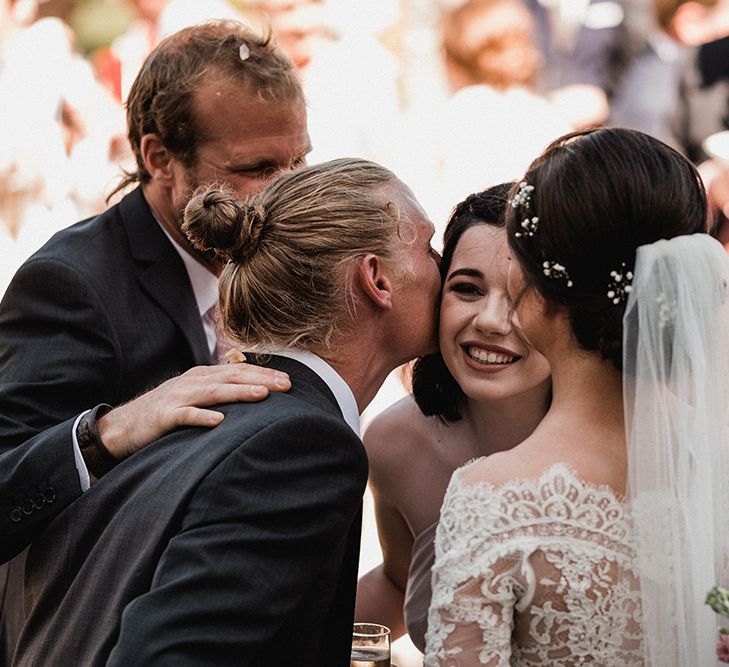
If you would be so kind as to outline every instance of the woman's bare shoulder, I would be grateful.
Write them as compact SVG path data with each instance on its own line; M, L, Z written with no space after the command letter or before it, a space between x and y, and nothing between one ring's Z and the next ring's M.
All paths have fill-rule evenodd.
M571 434L556 433L549 429L538 429L527 440L510 450L499 452L476 460L459 471L460 480L466 484L486 483L498 487L517 481L538 480L548 470L558 465L563 465L583 483L592 486L612 488L618 496L624 493L625 477L625 466L620 456L615 455L616 447L606 451L614 453L607 457L604 450L587 445L587 437L580 439Z
M461 480L466 484L488 483L498 487L517 479L527 479L533 476L538 477L541 470L538 466L530 465L530 461L517 451L519 447L510 450L494 453L488 456L482 457L464 466L458 473Z
M523 480L538 479L544 471L552 465L560 461L560 448L555 446L554 440L555 434L549 429L545 429L541 423L534 432L522 442L513 448L493 453L488 456L482 457L462 469L459 474L464 484L486 482L498 487L515 480Z
M422 414L411 396L406 396L375 417L366 428L363 439L369 458L371 481L376 485L390 478L401 479L405 476L410 477L421 466L436 466L439 459L437 448L440 442L439 433L446 427L434 417L428 417Z
M409 448L416 446L421 450L426 441L432 441L435 437L434 432L438 423L436 419L422 414L412 396L405 396L373 418L364 431L363 440L369 456L374 457L383 457L402 456Z

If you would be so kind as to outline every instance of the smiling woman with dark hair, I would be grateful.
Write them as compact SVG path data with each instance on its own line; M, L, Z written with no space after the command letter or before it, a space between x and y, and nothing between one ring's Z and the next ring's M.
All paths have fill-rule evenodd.
M440 268L443 285L439 331L440 353L421 357L414 366L413 397L405 398L373 420L364 437L370 462L370 477L384 562L359 580L356 618L382 621L398 636L406 627L414 643L423 651L430 592L430 568L433 561L433 541L440 505L452 471L470 459L516 445L530 433L545 414L549 399L549 370L544 358L532 349L511 317L512 305L506 290L507 251L504 216L510 185L503 184L465 198L454 210L444 235L444 246Z

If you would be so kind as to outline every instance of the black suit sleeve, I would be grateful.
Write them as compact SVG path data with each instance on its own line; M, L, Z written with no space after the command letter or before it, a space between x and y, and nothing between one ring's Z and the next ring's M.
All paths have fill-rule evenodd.
M0 453L22 444L36 434L102 402L115 403L114 388L120 375L121 351L102 299L78 270L58 260L31 259L17 272L0 306Z
M0 535L4 536L0 544L0 563L6 562L19 553L41 532L59 512L82 493L74 458L71 431L75 418L46 431L13 450L0 454Z
M211 473L195 491L181 525L163 553L149 591L125 607L118 640L109 660L110 665L146 664L165 665L233 665L266 664L263 650L331 563L341 556L341 546L360 509L367 473L366 455L360 441L340 419L311 416L281 420L242 444Z
M118 348L101 299L77 270L60 261L31 259L17 273L5 295L0 310L0 531L3 538L0 548L0 562L8 560L33 541L55 515L81 493L73 452L72 437L73 416L109 398L100 395L99 387L108 386L118 374Z

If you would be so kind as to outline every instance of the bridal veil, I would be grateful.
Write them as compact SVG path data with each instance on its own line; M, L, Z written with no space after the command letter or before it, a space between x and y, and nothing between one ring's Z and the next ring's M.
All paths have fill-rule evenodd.
M628 496L634 521L640 580L646 665L653 667L715 666L716 617L703 601L711 586L729 584L729 259L723 247L706 234L694 234L641 246L637 252L633 283L624 317L624 395L628 450Z

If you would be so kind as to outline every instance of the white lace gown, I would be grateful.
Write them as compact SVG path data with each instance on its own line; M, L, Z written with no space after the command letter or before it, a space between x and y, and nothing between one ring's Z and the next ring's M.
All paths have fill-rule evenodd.
M638 584L631 530L624 503L611 489L584 483L566 464L556 464L545 470L537 480L514 481L498 488L486 482L468 483L462 480L463 467L454 474L445 497L436 537L432 603L429 611L425 666L430 667L512 666L571 667L581 665L620 667L643 665Z

